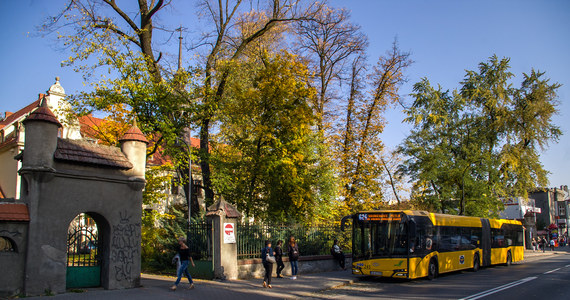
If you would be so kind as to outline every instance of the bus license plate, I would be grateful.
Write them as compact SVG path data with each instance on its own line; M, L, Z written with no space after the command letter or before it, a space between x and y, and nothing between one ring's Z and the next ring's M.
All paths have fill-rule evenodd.
M370 273L371 275L382 276L382 272L372 271Z

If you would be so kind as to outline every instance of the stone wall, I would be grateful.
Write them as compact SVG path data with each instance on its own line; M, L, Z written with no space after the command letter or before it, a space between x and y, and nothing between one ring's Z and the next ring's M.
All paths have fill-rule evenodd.
M337 271L342 270L337 261L333 259L333 256L329 255L322 255L320 256L303 256L299 258L298 265L299 270L297 274L301 276L304 274L324 272ZM264 278L265 271L260 258L255 259L250 259L238 260L238 279L260 278ZM287 276L291 276L291 266L288 257L283 257L285 267L281 274ZM347 255L345 261L347 269L350 265L352 260L351 255ZM276 272L277 264L273 264L273 275L276 276Z
M2 271L0 274L0 298L8 297L19 294L23 292L23 286L27 238L28 224L27 222L0 222L0 236L8 239L15 245L15 252L0 252L0 264Z

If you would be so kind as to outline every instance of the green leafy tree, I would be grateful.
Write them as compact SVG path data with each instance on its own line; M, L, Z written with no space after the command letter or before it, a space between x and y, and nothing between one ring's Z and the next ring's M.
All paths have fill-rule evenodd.
M479 64L479 71L468 71L459 92L443 91L441 87L434 89L426 78L414 85L414 102L406 112L408 116L405 121L415 126L400 148L401 152L409 157L404 166L405 171L410 175L414 183L413 199L418 206L447 213L481 216L496 215L502 208L501 197L526 197L529 189L546 184L546 172L540 163L538 150L556 140L561 133L558 127L553 125L551 119L556 110L556 90L559 84L549 84L547 79L542 79L543 73L532 71L531 75L525 75L520 88L514 88L510 82L513 74L509 72L509 60L492 56L488 62Z
M220 121L223 128L219 139L225 143L216 146L216 179L221 192L226 199L236 204L246 216L277 221L304 220L313 215L318 196L316 193L318 180L315 175L315 162L316 140L311 128L315 120L309 103L316 92L309 85L307 68L294 56L285 52L278 54L264 54L258 60L241 62L231 67L243 70L238 77L228 82L227 90L230 96L223 103L223 114Z

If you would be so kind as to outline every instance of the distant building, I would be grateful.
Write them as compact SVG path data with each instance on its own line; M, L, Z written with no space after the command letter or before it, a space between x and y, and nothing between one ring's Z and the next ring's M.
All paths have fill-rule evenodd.
M534 199L536 206L541 209L541 213L536 215L537 230L545 230L552 224L557 225L562 224L566 225L566 210L563 203L568 197L568 186L563 186L560 188L552 188L538 189L529 193L529 198ZM564 212L562 220L560 217L560 212ZM560 205L561 209L558 209Z
M142 194L145 183L145 166L148 141L135 124L119 139L120 147L99 145L83 140L69 138L47 103L47 98L43 98L41 106L34 109L22 122L26 131L25 150L15 157L22 163L18 171L21 177L21 199L0 199L0 265L5 271L0 274L0 298L18 295L33 296L49 293L64 293L68 288L101 287L108 289L122 289L140 286L141 265L140 261L141 245ZM87 231L71 229L78 224L73 220L88 214L97 226L97 232L91 232L89 242L84 238Z
M65 100L65 91L59 82L59 78L56 78L56 82L51 86L46 95L40 94L37 100L14 113L9 112L5 112L3 117L0 121L0 166L0 198L20 198L21 177L16 173L21 167L21 161L14 160L14 157L24 150L25 130L22 123L26 118L29 115L38 108L41 99L45 96L48 108L52 111L62 126L58 132L58 137L69 139L81 139L80 127L77 119L67 117L70 106Z

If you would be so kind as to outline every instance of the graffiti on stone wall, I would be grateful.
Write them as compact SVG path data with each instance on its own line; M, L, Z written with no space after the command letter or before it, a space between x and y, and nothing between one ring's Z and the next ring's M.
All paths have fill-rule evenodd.
M115 274L115 280L120 281L126 280L128 281L132 279L132 269L135 262L139 260L140 255L139 251L140 237L140 223L132 223L126 210L123 212L119 212L120 218L119 224L113 226L113 232L111 248L111 260L114 264Z

